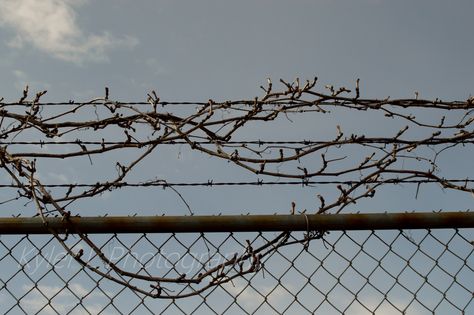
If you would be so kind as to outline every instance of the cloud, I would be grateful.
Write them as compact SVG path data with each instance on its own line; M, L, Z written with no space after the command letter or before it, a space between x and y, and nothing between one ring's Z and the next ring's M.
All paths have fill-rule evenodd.
M98 290L92 291L87 289L79 283L69 283L69 290L68 290L60 286L38 285L33 289L29 286L25 285L22 287L25 292L29 292L26 299L25 298L20 301L20 305L28 311L32 313L41 311L41 314L58 314L58 312L62 314L66 313L75 315L84 313L82 307L77 307L78 298L87 297L87 301L83 301L81 304L92 314L110 314L103 310L110 300L108 296ZM47 298L52 300L49 304Z
M14 84L15 88L20 91L24 89L26 85L29 85L31 91L33 86L35 90L48 90L51 86L50 84L46 82L42 82L31 79L29 75L23 71L18 69L16 69L12 71L12 72L15 79Z
M51 177L52 182L57 183L65 184L69 184L70 182L66 174L60 173L48 172L47 174L50 179Z
M290 284L286 284L284 289L281 285L276 288L272 285L255 285L260 294L255 293L254 289L248 289L246 280L236 280L231 283L224 284L225 289L237 298L238 303L244 306L246 310L252 310L259 306L263 301L265 295L267 299L268 304L281 309L286 308L295 298L287 293L292 292L295 288Z
M15 33L15 37L7 43L10 47L21 48L28 44L59 59L80 64L85 61L107 61L107 51L113 48L122 47L131 48L139 42L133 37L118 38L105 31L101 34L85 34L76 22L76 15L74 8L85 3L85 0L0 0L0 26L11 28Z

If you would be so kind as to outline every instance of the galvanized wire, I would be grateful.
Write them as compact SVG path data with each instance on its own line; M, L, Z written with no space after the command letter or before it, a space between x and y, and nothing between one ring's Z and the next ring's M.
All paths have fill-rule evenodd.
M169 182L162 180L153 180L142 182L127 182L125 181L113 183L83 183L61 184L44 184L43 186L47 188L92 188L100 186L107 186L111 189L115 188L134 187L206 187L229 186L298 186L321 185L352 185L359 184L361 181L349 180L321 180L315 181L311 180L291 181L266 181L258 179L255 181L219 181L209 180L205 182ZM414 179L395 178L384 180L373 180L369 183L380 184L429 184L427 183L439 184L439 180L429 179ZM474 183L474 179L444 179L450 183L470 184ZM21 188L22 186L14 184L0 184L0 188Z
M261 270L186 299L165 299L169 295L193 289L191 284L163 284L162 300L146 297L126 287L115 284L79 265L49 236L1 236L0 241L0 266L1 270L0 293L3 314L435 314L471 314L474 310L474 234L472 230L449 229L445 230L409 230L332 232L323 239L312 241L306 248L300 243L280 248L265 259ZM271 233L250 233L186 234L166 234L98 235L93 238L94 242L118 264L145 274L163 273L177 275L183 272L194 273L202 272L237 252L246 250L248 241L255 247L268 242L275 236ZM100 265L100 261L94 252L86 252L90 263ZM71 237L68 241L72 247L81 248L81 240ZM299 239L295 231L290 237L290 241ZM134 279L130 284L138 284Z

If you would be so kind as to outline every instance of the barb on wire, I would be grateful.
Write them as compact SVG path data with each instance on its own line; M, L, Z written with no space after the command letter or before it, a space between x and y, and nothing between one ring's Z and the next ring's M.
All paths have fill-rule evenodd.
M41 184L46 188L66 188L70 190L77 188L93 188L99 186L107 186L109 190L115 189L119 189L127 187L161 187L165 188L182 187L207 187L230 186L299 186L328 185L354 185L360 182L355 180L333 180L303 181L265 181L257 179L256 181L246 181L238 182L236 181L222 182L211 180L204 182L168 182L160 179L158 180L151 180L140 182L132 182L122 181L114 183L83 183L61 184ZM397 177L384 180L375 179L370 179L368 183L393 184L416 184L416 185L432 183L439 184L439 180L433 179L415 179L415 176L402 177ZM451 183L474 184L474 179L446 179L444 180ZM20 188L23 186L16 184L0 184L0 188Z
M331 185L337 193L337 198L318 194L319 204L311 213L338 213L362 199L373 197L382 186L417 183L417 195L420 184L436 183L444 189L474 193L472 176L462 179L442 175L438 162L441 155L460 146L470 145L474 142L473 121L474 102L470 99L463 101L424 100L419 98L397 99L370 99L362 97L358 79L354 92L344 87L327 86L320 92L316 79L302 82L298 79L293 82L280 81L282 88L278 90L269 79L262 96L247 100L192 102L164 102L153 90L145 102L125 102L113 101L107 87L105 96L85 102L40 102L45 90L30 97L27 87L18 102L0 103L0 168L12 182L0 184L0 188L16 188L19 196L11 197L0 204L20 199L34 203L38 215L44 219L47 214L56 214L67 220L72 215L81 215L70 210L75 202L88 198L95 198L110 190L126 187L158 186L171 188L192 214L191 206L175 187L196 186ZM182 298L198 294L213 287L262 269L264 259L281 247L296 243L303 244L307 248L309 241L324 238L326 231L307 231L302 238L289 241L289 232L284 232L255 249L249 241L245 251L211 268L205 268L196 274L184 274L174 277L127 271L114 264L90 238L77 229L62 235L50 229L55 238L78 263L91 271L140 293L157 298ZM257 181L168 182L165 178L130 182L129 177L139 165L162 145L179 145L196 152L228 162L249 173L260 177ZM370 115L387 124L397 122L401 127L384 135L372 136L362 128L359 133L346 131L343 125L336 125L321 138L310 140L241 140L237 138L241 131L256 124L262 127L276 123L290 124L294 119L310 115L314 119L327 117L331 112ZM38 175L39 162L46 160L84 158L93 166L96 157L131 149L136 155L131 160L110 162L115 166L115 173L94 183L44 183ZM69 233L77 234L85 245L92 249L103 264L102 268L94 265L65 242ZM182 284L187 288L177 293L167 288L168 283ZM133 279L147 282L149 286L141 287L130 284ZM308 216L309 211L296 214L294 205L291 214ZM66 187L67 191L49 190Z

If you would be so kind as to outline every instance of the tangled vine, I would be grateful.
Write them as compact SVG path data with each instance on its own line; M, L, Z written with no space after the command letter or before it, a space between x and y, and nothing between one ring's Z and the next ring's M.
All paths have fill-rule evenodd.
M17 189L18 195L14 200L25 199L34 203L38 214L47 224L47 215L56 214L67 220L75 214L69 208L79 200L96 197L108 191L129 186L160 186L172 188L192 213L191 208L175 187L187 185L231 185L300 184L305 185L330 183L336 187L339 196L330 199L318 194L319 206L314 209L314 214L337 213L364 198L371 198L381 186L408 183L438 183L442 188L474 193L470 178L447 178L439 175L437 160L441 154L461 145L468 145L474 143L474 98L461 101L428 100L416 98L402 99L370 99L361 97L358 79L353 90L328 86L318 92L316 79L304 82L280 80L281 88L275 90L271 80L261 87L264 92L262 96L251 99L229 101L183 102L163 102L154 91L148 94L145 102L121 102L110 99L107 87L104 96L85 102L72 101L55 103L40 102L46 91L39 92L31 97L27 87L18 101L10 103L0 101L0 169L7 173L12 182L0 186ZM225 261L195 274L187 274L171 277L124 270L107 257L100 248L85 234L78 230L71 231L93 250L106 268L95 267L83 255L83 250L76 251L66 242L67 236L49 228L50 232L79 264L91 271L140 293L157 298L181 298L195 295L239 277L261 270L264 258L280 247L322 238L325 231L309 231L300 239L291 239L287 231L255 249L249 241L245 252L236 254ZM149 179L136 183L128 181L128 175L145 159L159 147L174 144L187 145L190 149L227 162L266 179L248 183L230 182L170 183L163 179ZM281 119L291 122L291 117L313 114L323 118L332 111L382 114L382 120L402 122L405 126L388 136L374 137L362 134L346 134L340 125L334 126L335 133L330 139L266 140L254 139L242 141L235 138L238 133L253 124L263 125ZM92 161L94 156L132 148L140 153L129 163L115 162L116 173L112 178L94 183L79 183L53 184L43 183L37 175L38 160L70 159L84 157ZM354 148L368 153L363 156L340 156L334 153L341 148ZM16 147L41 148L45 145L62 145L65 150L57 151L10 149ZM174 293L166 287L171 283L185 285L189 289ZM148 287L133 286L129 279L138 279L148 283ZM61 187L64 191L48 191L52 187ZM290 213L298 215L293 202ZM114 139L104 138L113 133ZM178 105L186 108L175 111Z

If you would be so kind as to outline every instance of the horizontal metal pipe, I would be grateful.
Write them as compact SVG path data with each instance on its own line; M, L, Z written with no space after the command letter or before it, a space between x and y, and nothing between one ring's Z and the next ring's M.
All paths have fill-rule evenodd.
M234 215L212 216L144 216L130 217L126 216L118 217L70 217L67 221L55 217L47 218L47 226L63 234L66 230L70 233L80 232L90 234L113 233L158 233L225 232L264 231L296 231L319 230L331 231L338 230L376 230L399 229L429 229L452 228L474 228L474 212L441 212L439 213L386 213L364 214L334 214L262 215ZM0 218L0 234L49 234L48 229L40 218L17 218Z

